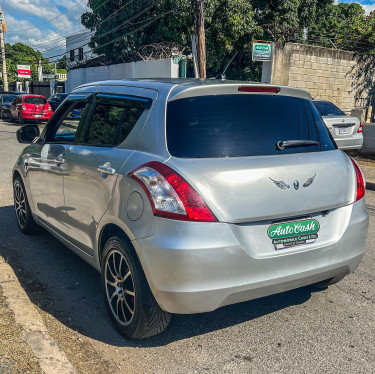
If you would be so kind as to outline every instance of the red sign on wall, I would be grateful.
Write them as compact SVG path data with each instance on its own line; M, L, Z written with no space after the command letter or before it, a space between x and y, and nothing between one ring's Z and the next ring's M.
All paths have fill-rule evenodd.
M31 72L30 65L17 65L18 75L19 78L31 78Z

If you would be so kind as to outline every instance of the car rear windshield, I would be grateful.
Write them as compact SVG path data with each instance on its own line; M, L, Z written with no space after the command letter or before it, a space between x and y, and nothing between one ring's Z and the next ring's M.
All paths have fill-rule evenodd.
M26 97L24 100L25 103L30 104L38 105L42 104L46 104L47 102L47 100L45 98L41 97Z
M336 145L311 102L307 100L293 97L256 94L258 95L230 95L204 96L181 99L168 103L167 112L167 143L170 154L176 157L191 158L243 157L250 156L314 152L336 149ZM292 147L281 150L276 147L277 142L290 140L317 141L318 145Z
M314 101L313 103L317 109L321 116L344 116L345 114L340 109L330 102L322 101Z
M4 95L3 98L3 102L12 103L16 97L17 96L9 95Z

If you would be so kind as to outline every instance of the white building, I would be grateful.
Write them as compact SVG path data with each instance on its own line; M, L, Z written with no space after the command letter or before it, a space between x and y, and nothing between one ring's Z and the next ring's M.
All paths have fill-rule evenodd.
M90 31L83 31L85 32L78 33L70 36L66 38L66 49L67 65L68 71L72 67L77 65L83 62L97 57L97 55L92 52L90 47L87 44L90 42L92 34Z

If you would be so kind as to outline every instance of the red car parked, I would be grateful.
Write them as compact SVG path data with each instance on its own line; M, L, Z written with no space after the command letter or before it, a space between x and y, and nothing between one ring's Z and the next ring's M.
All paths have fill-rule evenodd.
M36 95L32 95L26 94L17 96L13 102L10 109L10 121L18 121L20 125L27 121L46 121L52 116L53 112L51 107L44 96Z

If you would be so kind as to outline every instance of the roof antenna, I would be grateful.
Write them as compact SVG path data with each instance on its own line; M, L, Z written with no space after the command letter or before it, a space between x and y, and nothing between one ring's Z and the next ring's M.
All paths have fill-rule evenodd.
M320 95L318 94L317 94L311 99L313 100Z
M223 72L219 73L215 78L215 79L219 79L224 80L226 79L225 73L228 68L238 53L239 52L236 52L229 62L225 68Z

